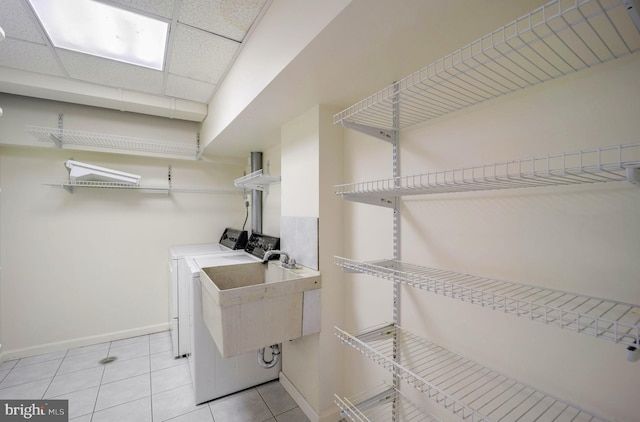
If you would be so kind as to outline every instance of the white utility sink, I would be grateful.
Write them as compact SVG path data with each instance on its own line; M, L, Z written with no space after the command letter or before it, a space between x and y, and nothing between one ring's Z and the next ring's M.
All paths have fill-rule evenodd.
M321 281L319 272L299 265L294 269L283 268L279 261L269 261L267 264L260 262L202 268L200 278L203 290L203 318L206 325L223 357L230 357L310 334L309 330L303 330L303 325L319 327L319 305ZM311 323L302 324L304 318L315 320Z

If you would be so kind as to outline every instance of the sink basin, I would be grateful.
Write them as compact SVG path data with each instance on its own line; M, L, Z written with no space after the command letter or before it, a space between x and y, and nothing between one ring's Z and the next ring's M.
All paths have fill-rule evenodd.
M303 329L305 317L319 319L319 289L321 285L319 272L302 266L292 269L284 268L279 261L271 261L267 264L259 262L201 268L200 279L203 290L203 318L206 325L223 357L230 357L300 337L305 334Z

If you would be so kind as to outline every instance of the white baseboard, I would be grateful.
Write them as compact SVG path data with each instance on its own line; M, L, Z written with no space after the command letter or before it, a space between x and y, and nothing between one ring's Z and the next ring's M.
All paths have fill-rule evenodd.
M322 412L320 418L320 422L336 422L345 421L345 419L341 417L340 410L337 405L331 406L333 407Z
M319 422L319 416L314 409L284 374L280 371L279 379L280 383L293 399L310 421L311 422Z
M340 411L338 407L334 406L335 407L324 411L319 415L285 375L280 371L279 378L280 383L293 399L310 421L311 422L334 422L341 421Z
M13 350L4 350L0 356L0 362L21 358L33 356L45 353L54 352L63 350L117 340L169 330L169 323L164 323L155 325L92 336L50 343Z

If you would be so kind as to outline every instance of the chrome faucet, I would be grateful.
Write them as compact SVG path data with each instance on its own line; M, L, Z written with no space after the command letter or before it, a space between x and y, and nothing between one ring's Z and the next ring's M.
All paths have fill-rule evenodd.
M263 259L263 263L266 263L272 255L279 254L281 263L283 268L292 269L296 269L296 263L295 259L290 259L289 254L280 250L270 250L265 253Z

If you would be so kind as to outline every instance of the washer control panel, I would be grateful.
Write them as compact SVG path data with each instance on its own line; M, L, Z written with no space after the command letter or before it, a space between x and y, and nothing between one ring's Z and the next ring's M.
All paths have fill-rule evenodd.
M219 243L224 246L234 250L240 249L244 249L247 243L248 239L248 235L247 231L234 229L230 228L226 228L223 233L220 239Z
M246 252L260 259L263 259L266 252L270 250L279 250L280 238L265 235L261 234L253 233L250 236L245 249ZM279 255L274 255L269 259L275 259L279 258Z

